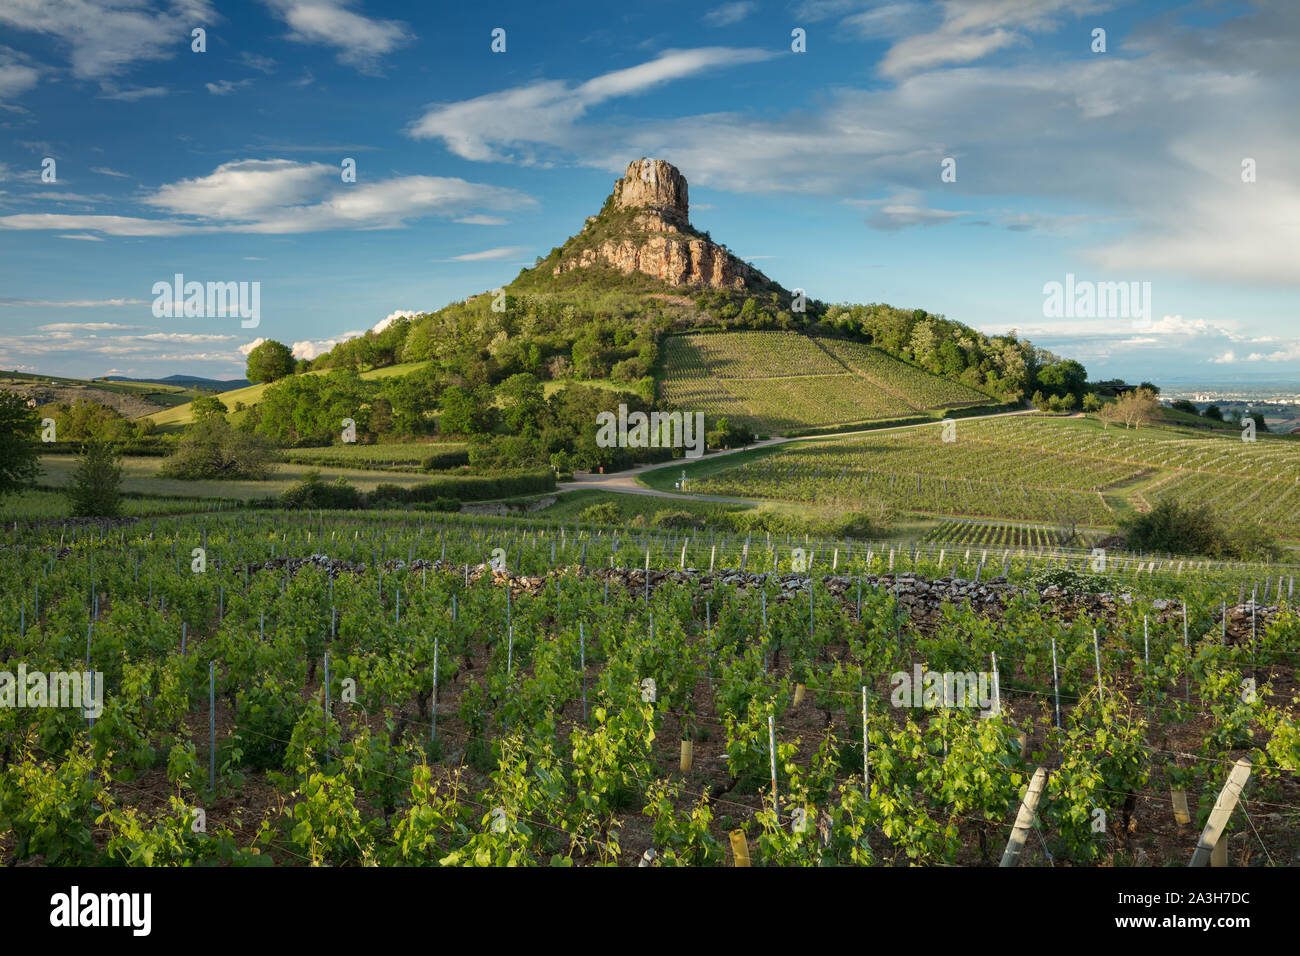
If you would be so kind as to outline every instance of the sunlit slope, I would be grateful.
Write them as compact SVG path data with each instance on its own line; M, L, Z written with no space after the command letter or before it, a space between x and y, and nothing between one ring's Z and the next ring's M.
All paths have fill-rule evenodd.
M669 336L664 342L664 397L681 409L744 423L762 434L910 417L953 408L996 403L988 395L895 359L864 344L781 331L748 331Z

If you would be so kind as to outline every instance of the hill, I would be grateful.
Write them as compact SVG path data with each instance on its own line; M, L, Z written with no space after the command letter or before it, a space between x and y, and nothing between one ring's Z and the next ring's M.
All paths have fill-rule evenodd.
M702 332L803 332L821 339L842 341L826 359L838 381L803 383L809 387L835 385L835 407L827 417L810 408L783 417L755 407L756 399L730 392L706 406L781 428L870 420L944 406L1018 400L1039 388L1038 371L1061 360L1013 334L991 337L939 315L877 303L831 305L787 289L690 224L687 179L669 163L644 158L630 163L596 215L588 217L580 230L504 285L345 342L307 364L311 370L334 368L372 369L398 363L431 361L450 382L494 385L523 372L544 381L613 380L651 399L673 400L689 392L686 367L695 361L672 336ZM782 355L756 356L762 378L788 378ZM800 383L789 382L780 401L816 405L829 395L800 399ZM958 387L930 396L940 378ZM717 381L701 359L705 379ZM890 371L886 358L903 363Z
M225 380L218 380L197 376L175 374L156 380L150 380L119 376L106 376L96 381L112 382L158 384L172 385L184 388L220 393L246 387L252 384L247 379Z
M77 379L11 371L0 371L0 388L22 395L40 405L55 403L72 404L80 400L107 405L129 419L143 417L189 402L204 393L178 383L107 379Z

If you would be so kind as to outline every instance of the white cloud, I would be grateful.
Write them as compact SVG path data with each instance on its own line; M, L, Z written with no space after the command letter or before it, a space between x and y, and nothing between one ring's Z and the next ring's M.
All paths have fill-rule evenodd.
M162 86L129 88L123 89L118 87L113 83L106 81L101 84L102 90L98 98L111 100L131 102L142 99L165 96L170 93L170 88Z
M215 82L208 82L204 84L210 94L220 96L229 95L237 90L245 88L251 85L252 81L247 79L236 81L226 80L225 79Z
M130 178L128 174L116 171L110 168L102 167L92 167L91 171L97 174L123 178Z
M221 19L207 0L169 0L164 9L154 10L140 0L6 0L0 6L0 24L18 30L42 34L54 39L67 50L73 75L79 78L100 79L120 74L137 61L170 59L183 50L188 53L191 29L197 25L210 25Z
M0 217L0 230L84 230L119 236L168 236L219 232L269 234L288 234L340 229L401 228L408 220L430 216L458 216L476 208L511 210L534 205L536 200L515 190L446 177L408 176L357 185L342 185L334 165L278 160L241 160L224 163L209 175L164 185L141 201L181 218L151 219L136 217L32 213Z
M505 218L485 215L474 215L456 219L456 223L475 225L499 226L508 224Z
M599 76L573 87L562 81L545 80L456 103L434 106L408 127L408 134L417 139L441 139L454 154L470 160L502 160L510 149L527 145L569 148L576 123L593 107L612 99L644 92L666 83L708 71L772 58L777 54L759 49L709 47L686 50L666 50L653 60ZM532 150L524 149L521 160L533 162Z
M72 240L91 241L100 242L104 241L102 237L96 236L89 234L58 234L57 238Z
M258 337L251 341L238 347L240 354L246 357L250 354L253 349L267 341L264 337Z
M879 71L886 76L898 76L947 64L966 64L980 59L992 52L1014 46L1030 45L1026 33L1055 29L1062 14L1076 16L1105 9L1109 3L1074 0L946 0L942 5L943 21L937 29L904 37L893 45L879 64ZM859 17L857 24L868 23Z
M381 62L383 56L412 41L414 36L404 22L392 20L378 20L367 17L348 8L357 5L349 0L266 0L267 4L291 29L289 39L304 43L331 46L339 49L338 60L366 71L373 71Z
M245 50L240 52L235 61L249 68L268 75L276 72L277 62L272 58L256 54Z
M0 305L14 305L26 307L93 308L134 306L148 304L148 300L120 298L89 300L68 300L58 301L0 298ZM41 326L45 329L66 328L129 328L129 326L119 326L105 323L93 324L64 324Z
M189 333L165 333L157 332L134 337L142 341L174 342L186 344L197 344L212 343L234 339L235 335L221 334Z
M750 15L756 7L755 3L748 0L739 0L739 2L731 2L712 9L705 13L703 18L705 22L711 26L720 27L730 26L743 20Z
M295 358L310 360L328 352L339 343L366 335L364 331L354 330L333 338L322 340L305 340L292 343L291 350ZM399 317L411 318L420 313L409 310L395 310L372 326L371 332L380 333Z
M494 248L472 253L467 253L436 261L449 262L466 262L510 260L527 251L526 247L516 246Z
M28 65L6 51L0 51L0 104L18 97L35 87L39 79L39 70Z

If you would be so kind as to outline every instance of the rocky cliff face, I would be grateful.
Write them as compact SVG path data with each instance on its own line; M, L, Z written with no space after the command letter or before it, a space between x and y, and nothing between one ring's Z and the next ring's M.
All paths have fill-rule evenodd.
M626 275L641 272L676 287L693 285L740 290L769 283L765 276L743 263L723 247L700 235L689 224L688 182L678 169L665 161L644 159L629 163L624 177L617 182L601 215L589 218L583 232L570 243L551 271L555 275L596 265L608 266Z

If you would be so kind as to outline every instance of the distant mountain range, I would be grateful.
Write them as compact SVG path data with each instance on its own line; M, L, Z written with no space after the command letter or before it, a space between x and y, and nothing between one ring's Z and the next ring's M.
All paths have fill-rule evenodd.
M226 380L216 380L202 377L182 375L177 374L161 378L144 379L121 376L103 376L101 381L113 381L139 383L153 383L173 385L180 387L198 389L217 392L224 392L247 387L252 384L246 379Z

